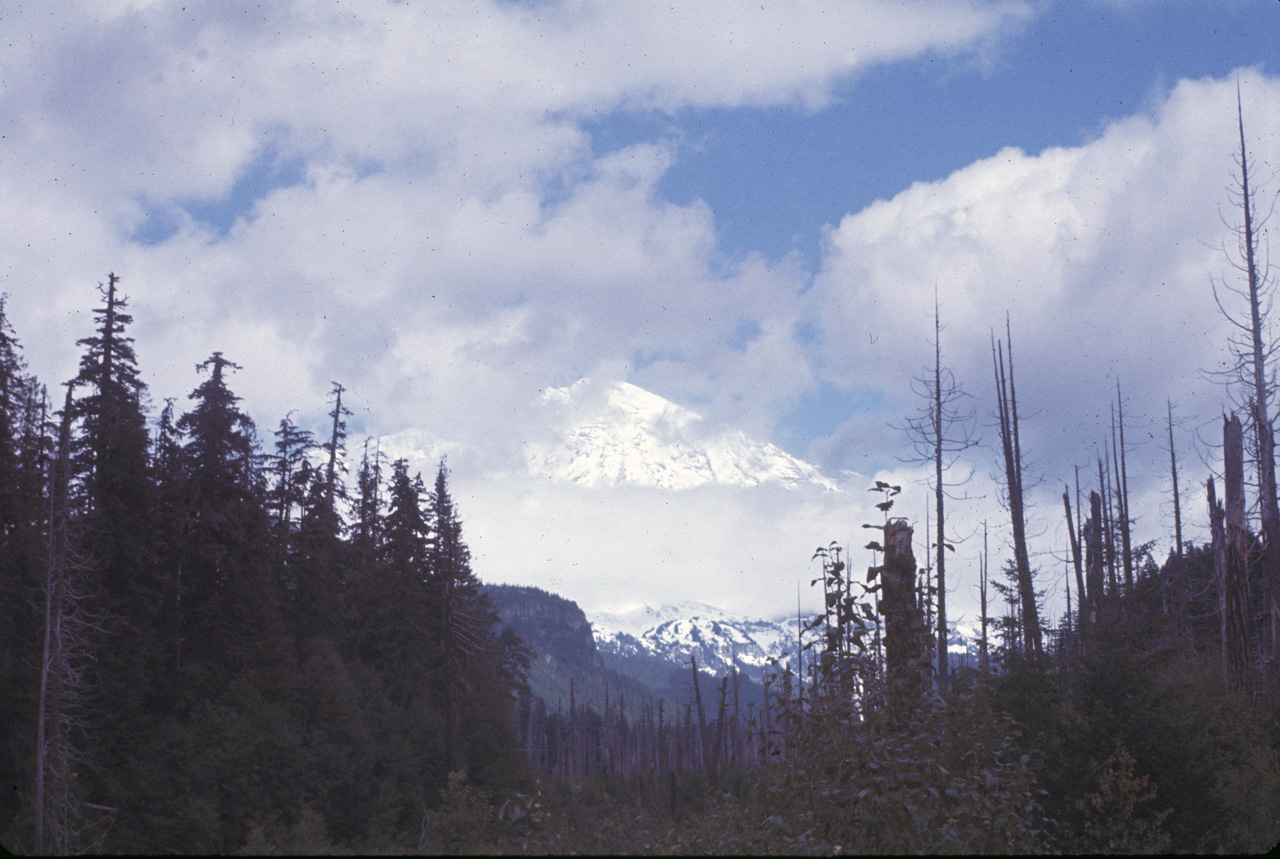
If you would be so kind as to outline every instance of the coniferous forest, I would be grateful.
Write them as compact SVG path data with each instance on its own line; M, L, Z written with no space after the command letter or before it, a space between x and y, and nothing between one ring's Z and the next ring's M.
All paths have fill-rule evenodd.
M925 460L935 462L936 516L925 535L893 511L899 487L877 482L882 516L865 548L826 546L814 555L825 611L802 622L800 662L774 665L760 707L740 705L737 675L706 683L691 664L688 706L666 710L661 702L554 707L530 693L528 647L504 624L476 578L444 461L429 481L374 449L347 450L344 386L335 383L327 404L289 404L328 415L321 438L285 417L265 434L238 405L234 357L216 351L197 365L188 403L167 402L153 415L132 342L128 301L114 273L100 286L76 376L55 390L26 372L20 340L0 309L0 766L0 840L13 853L784 853L1266 852L1280 842L1280 542L1274 471L1259 466L1247 501L1243 450L1273 464L1271 398L1259 325L1238 343L1244 424L1234 415L1224 424L1222 502L1208 483L1210 543L1183 541L1179 508L1174 549L1163 562L1133 537L1126 480L1123 401L1117 390L1117 432L1083 510L1080 484L1063 492L1075 601L1061 618L1047 617L1026 543L1012 328L991 349L1013 556L982 566L981 661L949 666L945 597L947 457L969 444L957 389L936 350L923 416L907 427ZM1256 309L1261 286L1242 145L1245 305ZM916 558L911 545L920 535L937 557ZM1245 508L1259 510L1260 533L1252 532ZM1175 506L1178 470L1169 419Z

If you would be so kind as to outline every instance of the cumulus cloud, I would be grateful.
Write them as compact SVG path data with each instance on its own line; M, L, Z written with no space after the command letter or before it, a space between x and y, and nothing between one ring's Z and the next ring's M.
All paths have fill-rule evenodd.
M1048 471L1060 474L1087 455L1082 445L1109 432L1108 402L1120 380L1133 416L1163 417L1166 397L1186 411L1212 414L1222 393L1201 376L1222 361L1227 325L1214 304L1208 277L1231 271L1221 246L1232 241L1226 225L1238 218L1228 193L1236 166L1235 81L1183 81L1150 112L1113 123L1084 145L1029 154L1010 148L937 182L919 184L847 217L828 234L826 259L817 281L819 318L824 326L826 365L836 383L878 384L903 412L912 406L905 381L931 362L934 286L942 306L944 359L970 391L990 401L992 334L1002 338L1009 315L1023 416L1025 448ZM1280 83L1246 72L1241 79L1250 145L1259 159L1274 158Z
M1183 81L1154 101L1150 111L1112 123L1082 145L1031 154L1009 148L936 182L922 183L846 217L827 235L826 256L811 293L822 333L819 366L825 379L848 390L870 387L879 393L883 407L854 415L814 452L827 468L855 465L866 450L890 452L905 448L905 439L885 417L912 414L922 406L907 383L932 365L934 285L941 305L943 358L974 398L987 446L969 453L959 472L974 471L976 481L959 492L973 499L950 504L956 536L972 535L989 519L994 558L1008 552L993 391L992 340L1005 337L1006 313L1012 333L1023 447L1031 489L1033 549L1058 611L1066 607L1060 579L1067 545L1060 497L1065 485L1073 494L1077 465L1084 494L1098 485L1097 462L1112 441L1112 408L1119 384L1123 387L1128 474L1137 543L1154 540L1157 561L1171 545L1172 521L1166 408L1174 402L1186 538L1203 539L1197 500L1215 454L1198 440L1219 437L1218 417L1229 406L1227 392L1205 375L1229 360L1226 343L1231 330L1214 302L1209 277L1239 278L1224 250L1236 245L1230 227L1240 219L1231 197L1237 169L1236 80ZM1277 160L1279 81L1245 70L1240 76L1248 145L1260 179ZM974 567L978 546L969 538L957 563Z

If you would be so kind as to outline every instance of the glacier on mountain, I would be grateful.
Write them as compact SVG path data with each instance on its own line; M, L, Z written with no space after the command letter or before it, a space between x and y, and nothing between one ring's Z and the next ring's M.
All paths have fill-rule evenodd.
M796 643L794 621L778 622L745 617L700 602L680 602L656 607L643 603L612 610L588 611L598 650L624 656L646 655L659 658L674 665L689 665L691 657L696 658L700 668L717 675L723 675L736 665L757 677L772 657L783 661L794 658Z
M770 658L797 668L797 626L795 617L772 620L745 617L701 602L684 601L655 607L646 603L636 603L620 607L586 611L598 652L623 658L644 657L658 659L673 666L689 668L691 657L697 658L699 668L720 677L736 666L757 681L761 680ZM953 669L978 667L980 634L973 624L951 622L948 649ZM806 641L814 640L816 633L805 635Z
M775 483L794 489L808 485L838 492L837 485L822 475L814 466L789 455L770 443L755 440L738 430L709 430L699 415L630 383L618 382L606 387L602 401L587 403L588 379L567 387L547 389L543 395L544 404L564 409L569 425L557 441L549 443L528 443L525 449L529 469L534 475L591 486L626 484L650 486L665 489L685 489L707 484L746 486Z

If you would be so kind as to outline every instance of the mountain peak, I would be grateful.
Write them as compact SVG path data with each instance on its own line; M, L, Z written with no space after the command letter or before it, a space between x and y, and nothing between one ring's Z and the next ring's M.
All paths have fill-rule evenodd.
M770 443L755 440L738 430L715 430L706 426L700 415L626 381L607 384L602 390L585 379L567 387L549 389L542 394L545 404L565 410L567 427L555 443L526 445L526 455L530 471L536 475L592 486L630 484L669 489L685 489L707 484L754 486L772 483L794 489L807 484L838 492L837 486L810 464L789 455Z
M684 601L655 607L645 603L632 604L612 610L595 610L587 613L597 645L602 653L621 656L642 655L659 658L675 666L688 666L691 658L696 658L699 667L719 676L737 667L750 668L755 674L765 669L770 657L787 657L794 649L794 633L784 624L741 616L704 603Z

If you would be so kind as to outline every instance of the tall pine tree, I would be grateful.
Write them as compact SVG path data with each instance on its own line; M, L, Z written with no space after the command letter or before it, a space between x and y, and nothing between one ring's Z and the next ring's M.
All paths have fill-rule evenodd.
M48 505L42 476L48 459L50 443L46 430L47 397L44 388L27 371L18 340L6 316L6 296L0 294L0 656L0 777L0 833L8 844L9 826L18 824L21 801L33 780L35 737L31 727L36 721L37 674L32 667L39 665L43 618L38 610L47 554L43 535L47 526Z
M431 520L435 537L431 551L432 591L438 609L442 690L445 710L446 769L451 772L463 767L462 751L466 745L460 723L461 715L478 696L480 691L473 681L482 671L481 667L497 658L497 643L493 630L497 617L487 596L481 590L471 567L470 551L462 537L462 527L448 487L448 469L443 460L439 466L431 499Z
M239 398L227 387L227 371L240 368L217 351L196 367L210 375L190 396L196 406L177 421L177 427L187 438L182 455L185 504L180 557L181 640L185 668L189 659L199 664L201 681L211 684L194 692L214 692L240 671L253 670L265 682L264 672L283 655L283 630L280 623L278 582L272 581L268 545L269 520L265 508L263 481L258 470L254 422L238 408Z

